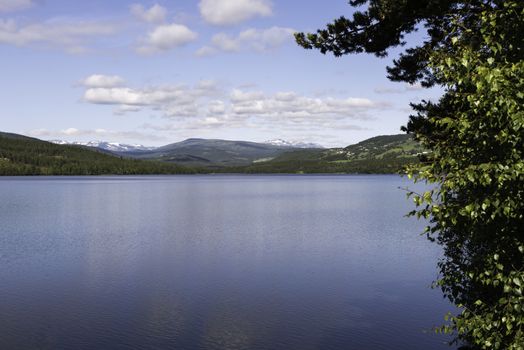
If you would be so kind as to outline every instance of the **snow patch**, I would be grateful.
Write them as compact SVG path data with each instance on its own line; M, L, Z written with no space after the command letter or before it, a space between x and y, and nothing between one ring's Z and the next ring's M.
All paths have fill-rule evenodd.
M152 147L144 146L140 144L126 144L114 142L96 141L83 142L58 140L50 140L49 142L62 145L77 145L97 148L106 150L114 152L123 152L142 151L146 151L155 149L157 147Z
M268 144L276 146L286 147L301 148L324 148L324 147L320 145L315 143L311 143L296 141L288 141L281 139L275 139L271 140L268 140L263 143Z

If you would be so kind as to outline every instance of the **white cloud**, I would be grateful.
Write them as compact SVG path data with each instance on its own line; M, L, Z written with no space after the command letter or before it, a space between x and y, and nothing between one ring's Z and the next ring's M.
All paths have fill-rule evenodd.
M239 51L240 47L240 43L238 39L231 37L228 35L224 33L218 33L213 36L212 41L213 46L218 49L226 52Z
M214 35L211 40L211 45L200 48L196 53L199 56L209 56L221 51L224 52L235 52L252 50L254 51L263 52L275 49L287 43L292 41L294 29L274 26L266 29L255 29L253 28L242 31L236 36L232 36L225 33L219 33Z
M131 112L138 112L142 110L141 106L126 105L122 105L115 109L114 114L117 115L124 115Z
M59 47L64 49L68 52L75 53L83 52L87 50L86 44L91 40L100 36L107 36L115 34L119 29L116 25L111 23L90 21L80 21L50 20L23 25L19 25L15 20L10 19L4 20L0 19L0 43L18 46L23 46L38 45L46 47Z
M212 47L208 46L203 46L197 50L195 54L200 57L210 56L215 54L219 51L218 50Z
M275 26L270 28L262 30L256 29L249 29L241 32L236 40L246 45L250 46L254 49L260 51L264 51L275 48L282 45L286 42L292 40L294 32L297 32L293 29L289 28L277 27Z
M189 29L187 26L179 24L171 24L167 25L162 25L155 28L155 29L148 33L147 37L142 41L141 45L137 48L137 52L144 54L151 54L170 50L187 44L197 39L198 35L197 33Z
M107 104L115 107L115 114L121 115L142 110L152 111L167 119L173 120L173 130L198 130L226 128L237 128L241 129L254 128L261 130L275 129L302 132L313 130L361 130L366 128L362 124L374 119L373 112L389 107L387 103L356 97L316 97L308 96L291 91L283 91L270 94L248 89L234 89L227 91L219 87L216 82L204 80L192 86L180 85L153 86L141 88L134 88L127 86L85 88L84 101L95 104ZM154 126L149 125L148 128L156 130Z
M81 132L78 129L74 128L69 128L64 130L61 132L65 135L77 135Z
M111 76L99 74L93 74L86 78L81 81L81 84L87 87L94 88L100 87L105 88L112 87L116 87L124 84L125 80L116 75L111 75Z
M126 131L108 130L103 128L91 129L79 129L71 127L66 129L60 130L36 129L27 131L26 134L34 137L50 139L51 138L72 138L87 137L92 140L97 139L102 139L105 141L109 141L113 140L120 141L123 139L131 139L140 140L159 141L166 140L166 138L155 133L153 134L136 131Z
M272 3L268 0L201 0L199 6L201 15L205 21L211 24L223 26L236 24L259 16L264 17L272 15Z
M130 8L130 12L137 18L143 21L151 23L160 23L164 21L167 15L167 10L163 7L158 4L153 5L152 7L148 9L144 8L144 6L140 4L133 4Z
M193 116L198 113L199 108L197 103L203 98L213 98L221 94L214 81L204 80L191 87L183 85L171 86L161 86L138 89L123 86L117 87L91 87L86 89L83 97L84 101L95 104L106 104L119 106L115 114L123 114L129 111L136 111L144 107L149 107L155 110L160 110L166 116Z
M238 115L248 115L251 117L260 117L269 120L274 120L284 118L289 122L298 123L323 120L333 120L349 118L356 119L369 119L368 110L380 108L384 107L384 104L374 102L368 99L351 97L340 99L328 97L329 98L315 98L299 95L293 92L281 92L271 95L266 95L261 92L245 92L238 90L233 90L230 97L231 101L231 108L234 113Z
M126 105L129 106L161 106L175 103L178 104L186 104L191 102L191 96L187 94L187 89L183 87L163 87L140 89L133 89L126 87L113 87L111 88L90 88L85 91L84 100L91 103L100 104Z
M235 89L230 93L230 98L231 102L236 103L240 103L259 100L264 99L265 97L263 93L258 91L243 91L239 89Z
M26 9L32 7L35 3L31 0L0 0L0 13L5 12L12 12Z
M410 84L406 83L401 87L378 87L374 89L374 92L378 94L403 94L408 92L419 91L424 89L423 85L417 84Z
M210 101L208 105L208 110L209 114L214 115L220 115L225 113L226 111L226 105L223 101L219 100L213 100L215 101Z

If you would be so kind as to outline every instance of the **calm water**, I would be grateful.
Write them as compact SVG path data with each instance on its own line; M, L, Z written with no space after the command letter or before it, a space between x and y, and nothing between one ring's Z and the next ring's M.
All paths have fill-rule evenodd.
M444 338L430 331L451 308L437 291L428 288L436 275L435 265L439 249L419 235L424 224L402 216L413 208L398 187L412 184L395 176L177 176L171 177L86 177L0 178L0 349L350 349L449 349Z

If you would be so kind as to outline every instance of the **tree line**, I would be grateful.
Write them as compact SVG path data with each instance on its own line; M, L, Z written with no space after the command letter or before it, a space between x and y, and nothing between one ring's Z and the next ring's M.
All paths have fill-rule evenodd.
M152 161L128 159L107 154L80 146L68 145L59 145L35 139L6 137L5 135L0 135L0 175L100 175L111 174L120 175L143 174L192 174L199 171L174 164Z

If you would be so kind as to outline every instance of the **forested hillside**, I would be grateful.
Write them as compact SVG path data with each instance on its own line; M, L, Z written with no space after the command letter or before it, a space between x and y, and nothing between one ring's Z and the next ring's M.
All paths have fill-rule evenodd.
M247 167L234 169L235 171L251 173L396 173L406 165L415 163L419 161L419 157L425 153L424 149L408 135L401 134L397 135L378 136L344 148L337 148L318 150L303 150L285 153L269 161L255 163Z
M194 173L194 170L174 164L142 160L126 159L79 146L59 145L20 135L7 133L0 133L0 175L92 175L115 174L187 174Z
M90 175L113 174L175 174L204 173L376 173L397 173L403 166L417 162L425 150L408 135L400 135L378 136L344 148L320 149L306 149L280 148L272 146L259 147L257 143L225 141L229 148L224 152L224 145L214 140L193 139L181 143L185 148L175 156L159 156L153 159L133 159L128 156L120 155L90 147L71 145L60 145L16 134L0 133L0 175ZM187 164L186 158L198 168L189 168L176 163ZM202 155L214 160L203 161ZM161 155L161 150L153 155ZM198 147L193 145L198 140ZM270 157L260 159L264 155ZM241 160L247 164L243 166ZM217 144L216 149L212 147Z

